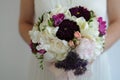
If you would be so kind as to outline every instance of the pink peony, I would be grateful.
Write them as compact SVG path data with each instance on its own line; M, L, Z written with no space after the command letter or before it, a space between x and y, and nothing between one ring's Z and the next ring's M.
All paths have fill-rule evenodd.
M82 38L81 41L80 45L79 45L76 47L76 51L82 59L88 60L93 59L94 59L94 52L95 46L94 42L86 38Z

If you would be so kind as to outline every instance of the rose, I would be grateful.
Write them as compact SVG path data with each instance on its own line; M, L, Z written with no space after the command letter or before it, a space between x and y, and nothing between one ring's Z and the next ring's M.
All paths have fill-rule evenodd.
M56 60L60 60L60 61L65 59L66 56L69 50L69 46L67 42L63 40L59 40L58 38L56 38L49 40L49 43L48 43L50 47L48 50L49 51L45 54L49 53L47 54L51 54L50 53L54 54L54 56Z

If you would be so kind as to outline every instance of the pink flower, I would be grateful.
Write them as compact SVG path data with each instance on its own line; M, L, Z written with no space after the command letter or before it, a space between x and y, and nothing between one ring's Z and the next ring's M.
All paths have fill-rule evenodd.
M81 39L81 35L79 31L76 31L74 34L74 35L77 39Z
M81 41L80 45L79 45L76 47L76 51L82 59L89 60L94 59L95 55L94 57L94 52L95 46L94 42L86 38L82 38Z
M54 15L52 17L54 21L54 26L59 26L59 25L64 19L65 15L62 13L58 13L60 14Z
M99 24L99 28L100 36L102 36L106 34L106 23L107 22L103 21L102 17L99 17L98 20Z
M71 40L68 42L69 46L74 48L75 46L74 42Z
M38 52L43 55L44 54L47 52L45 49L40 49Z

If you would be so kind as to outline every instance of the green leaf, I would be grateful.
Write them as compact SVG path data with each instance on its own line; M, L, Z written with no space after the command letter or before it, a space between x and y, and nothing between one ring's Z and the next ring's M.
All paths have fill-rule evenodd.
M40 23L44 22L43 21L43 20L45 13L40 17L39 18Z
M39 59L43 59L43 55L40 55L41 56L37 58Z
M45 24L42 28L42 32L43 31L45 30L47 26Z
M48 19L48 24L49 26L53 26L53 19L51 17L49 21Z

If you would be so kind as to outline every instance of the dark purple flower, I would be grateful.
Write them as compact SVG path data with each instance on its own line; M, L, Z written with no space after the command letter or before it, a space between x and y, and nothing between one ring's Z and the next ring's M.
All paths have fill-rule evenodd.
M98 20L99 24L99 28L100 36L102 36L106 34L106 23L107 22L103 21L102 17L99 17Z
M89 12L86 8L79 6L71 8L68 10L70 11L72 16L76 16L77 18L82 17L84 17L87 22L90 18L90 10Z
M44 54L47 52L45 49L42 49L38 51L39 53L43 55Z
M58 26L63 20L65 16L64 15L63 13L58 13L60 14L54 15L52 16L53 22L54 20L54 26Z
M36 48L36 46L40 45L38 43L34 43L31 41L30 45L31 51L35 54L38 52Z
M76 75L80 75L84 74L87 69L86 67L80 67L76 69L75 70L74 74Z
M67 19L63 20L59 25L59 28L56 34L56 35L59 39L69 41L73 39L74 37L74 32L79 31L80 32L79 26L76 24L76 22L68 20L69 19Z
M55 63L55 65L57 68L61 68L67 71L69 70L77 70L78 69L80 70L78 72L75 72L75 74L79 74L79 73L84 72L82 71L83 69L79 69L79 68L85 68L87 66L87 63L88 63L87 61L80 58L78 54L74 52L69 52L67 56L63 61L59 61ZM83 66L84 65L84 66ZM85 71L85 70L84 71Z

